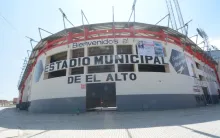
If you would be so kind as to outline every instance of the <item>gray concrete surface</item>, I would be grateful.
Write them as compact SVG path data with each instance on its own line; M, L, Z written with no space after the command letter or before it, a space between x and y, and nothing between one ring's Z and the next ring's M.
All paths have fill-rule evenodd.
M158 138L162 137L169 138L205 138L209 137L216 138L220 138L220 105L214 105L210 106L197 108L174 110L164 111L154 111L132 112L115 112L111 111L96 113L98 112L90 112L78 115L62 114L35 114L24 111L18 111L14 108L0 108L0 138L45 138L77 138L81 137L86 138L102 138L109 137L116 138L114 137L127 138Z

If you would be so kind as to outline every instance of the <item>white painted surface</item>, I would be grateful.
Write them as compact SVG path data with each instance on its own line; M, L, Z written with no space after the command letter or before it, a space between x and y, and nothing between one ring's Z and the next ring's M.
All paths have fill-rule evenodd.
M118 95L149 94L195 94L193 87L195 82L193 77L188 76L180 74L177 74L173 67L169 62L170 56L172 49L179 50L177 51L183 52L182 48L173 44L160 41L157 42L161 42L166 49L166 53L165 62L169 63L169 67L170 73L141 72L137 72L137 63L135 66L136 69L134 73L137 75L137 80L133 81L129 80L125 81L116 81L116 94ZM44 79L44 72L41 76L39 82L35 82L31 79L25 82L29 84L32 80L31 95L30 100L45 99L55 98L72 97L81 97L86 95L86 89L81 89L81 84L86 84L85 79L85 74L81 76L82 80L81 83L74 84L68 84L68 76L61 77L49 79ZM69 55L72 49L71 45L68 49L67 44L66 46L62 46L54 48L46 52L46 54L42 54L37 61L42 60L44 68L46 64L46 57L55 54L65 51L69 50L67 57L71 57ZM97 73L96 75L98 79L102 80L102 82L106 82L106 78L108 73ZM135 52L135 43L139 40L146 40L141 38L139 39L135 39L133 44L133 39L128 39L128 44L133 46L133 52ZM196 69L196 77L199 74L203 74L205 73L201 70ZM25 88L25 94L23 99L27 99L27 88ZM194 59L202 65L204 64L200 61L194 58ZM87 66L85 66L83 70L87 70ZM116 50L114 50L114 54L117 55ZM85 47L85 51L89 51L86 49L89 47ZM118 73L116 72L111 74ZM69 71L69 69L66 70ZM153 40L156 41L158 40ZM132 53L135 54L137 53Z
M120 81L122 82L116 82L117 91L117 95L125 95L144 94L195 94L193 91L193 78L185 76L186 75L176 75L168 73L147 73L143 72L141 73L137 73L137 80L135 81L130 81L126 82ZM175 81L177 80L182 80L180 81Z
M27 79L24 84L25 86L23 91L22 102L26 102L30 101L31 92L32 86L33 72L33 70L29 75Z
M67 78L66 76L64 77L54 78L45 80L37 83L32 87L32 93L31 100L43 99L56 98L73 97L80 97L85 96L85 89L81 89L81 84L67 84Z

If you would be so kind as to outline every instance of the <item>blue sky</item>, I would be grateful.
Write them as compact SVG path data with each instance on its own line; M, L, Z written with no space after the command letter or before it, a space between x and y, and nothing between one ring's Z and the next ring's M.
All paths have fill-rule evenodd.
M0 70L0 99L12 100L12 98L18 96L17 84L24 58L27 57L27 50L32 50L29 42L24 36L30 36L36 40L40 40L38 32L38 26L54 33L63 29L62 18L58 8L62 8L71 22L75 25L81 25L81 8L83 10L90 23L108 22L112 21L112 5L115 9L115 21L127 21L130 15L133 0L58 0L38 0L34 1L26 0L2 0L0 3L0 14L6 18L9 22L8 24L0 15L0 61L1 65ZM195 35L197 26L204 29L210 38L210 43L215 45L220 48L220 19L219 17L220 13L220 0L179 0L179 2L185 22L193 19L189 27L189 36ZM136 21L145 23L154 24L168 13L167 12L165 0L137 0L136 7ZM167 26L167 19L159 24ZM49 34L43 33L43 37L45 37ZM67 27L71 27L69 24Z

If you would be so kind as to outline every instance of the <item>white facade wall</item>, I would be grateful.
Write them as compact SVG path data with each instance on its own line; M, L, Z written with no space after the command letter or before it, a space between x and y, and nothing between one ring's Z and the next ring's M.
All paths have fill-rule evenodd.
M165 48L166 53L165 62L169 64L169 72L165 73L149 72L138 72L138 64L135 64L135 72L132 72L137 75L137 79L134 81L127 79L127 81L116 81L116 95L123 95L146 94L201 94L201 92L194 92L193 88L196 84L194 78L190 76L179 74L177 73L169 61L172 49L178 50L179 52L183 52L182 48L174 44L170 43L166 43L162 41L154 40L162 43ZM86 89L81 88L81 84L86 84L85 79L85 74L87 74L87 66L84 66L84 75L75 75L77 76L81 76L81 83L76 83L68 84L68 80L69 72L69 67L67 70L67 76L60 77L48 79L44 79L44 74L43 72L38 82L35 82L30 76L34 76L34 70L25 83L25 88L23 97L23 101L30 101L42 99L60 98L71 97L86 97ZM41 60L45 69L46 59L47 57L64 51L68 51L67 58L70 58L72 47L70 43L69 45L57 47L50 50L40 56L37 61ZM96 73L96 77L102 82L106 82L106 78L109 73ZM136 40L132 39L128 39L128 45L133 45L133 54L137 55L136 54L136 47L135 49ZM202 70L196 69L196 76L200 75L204 75L204 72ZM187 55L191 57L197 62L203 66L202 62L194 58L190 54L186 53ZM87 56L88 47L84 47L85 56ZM117 72L117 64L116 67L116 72L112 72L111 74L117 73L120 77L120 72ZM115 48L114 54L117 55L116 50L116 45L114 45L114 50ZM204 82L203 86L208 86L208 84ZM211 80L216 80L213 75ZM213 84L209 85L210 87L214 85L214 81ZM138 40L146 40L141 38ZM194 65L195 69L196 67L195 63ZM26 86L31 86L30 88Z
M30 101L31 92L32 88L32 84L33 80L32 82L33 76L33 70L29 75L24 84L25 86L23 92L22 98L22 102L26 102ZM20 96L19 97L20 99Z

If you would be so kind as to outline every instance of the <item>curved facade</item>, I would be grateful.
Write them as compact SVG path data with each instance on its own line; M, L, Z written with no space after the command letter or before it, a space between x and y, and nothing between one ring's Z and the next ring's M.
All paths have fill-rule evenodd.
M54 39L53 36L46 38L35 47L35 52L32 52L32 63L27 72L28 72L19 86L20 94L20 104L28 103L29 111L36 112L67 113L71 113L78 110L85 111L93 109L97 107L116 107L118 111L133 110L154 110L184 108L201 106L207 103L218 103L218 80L216 75L214 62L205 60L203 56L194 50L193 47L198 48L191 41L184 45L180 34L171 29L157 26L141 24L136 24L136 26L132 26L125 29L124 28L90 29L96 25L87 26L82 32L74 32L74 28L68 30L68 35ZM171 35L167 29L174 31ZM107 26L110 24L102 24L102 26ZM155 27L157 29L145 29ZM143 29L138 29L140 25Z

